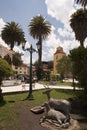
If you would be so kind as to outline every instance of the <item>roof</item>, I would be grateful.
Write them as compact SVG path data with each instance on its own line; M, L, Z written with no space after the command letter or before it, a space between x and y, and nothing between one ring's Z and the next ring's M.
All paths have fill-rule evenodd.
M10 50L6 47L0 44L0 48L2 48L7 52L9 53L7 54L15 54L15 52L16 51Z
M58 46L60 47L57 47L56 52L55 51L54 55L60 53L65 54L65 52L64 52L62 47Z

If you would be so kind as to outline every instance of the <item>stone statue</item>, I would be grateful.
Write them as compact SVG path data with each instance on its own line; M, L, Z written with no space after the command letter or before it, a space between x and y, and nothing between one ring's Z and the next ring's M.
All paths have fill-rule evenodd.
M70 113L71 105L69 101L61 99L54 99L50 97L50 95L51 89L47 89L44 93L43 91L43 94L47 94L48 100L48 101L50 108L54 108L53 109L61 112L66 116L67 120L70 120Z
M49 103L45 102L43 106L45 107L46 111L45 118L43 119L49 119L56 120L61 126L62 123L66 123L67 119L65 115L62 113L53 109L54 108L50 108Z

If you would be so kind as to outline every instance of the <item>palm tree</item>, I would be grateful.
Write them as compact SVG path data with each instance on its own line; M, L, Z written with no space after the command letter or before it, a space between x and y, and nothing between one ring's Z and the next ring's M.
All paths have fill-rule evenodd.
M87 6L87 0L75 0L77 4L80 4L85 7Z
M76 40L80 41L80 45L83 46L84 46L84 40L86 39L87 35L87 10L81 9L78 10L74 13L71 15L70 24L71 27L75 33Z
M38 39L38 43L37 43L40 47L38 50L38 54L39 58L38 62L39 66L41 66L42 52L42 40L46 39L47 37L51 32L51 26L49 22L47 21L46 20L43 16L39 15L41 16L37 16L32 19L29 25L29 32L31 36L35 39Z
M15 45L19 45L23 42L25 42L24 33L22 30L22 29L17 23L13 22L10 23L8 22L3 29L1 33L1 36L3 40L4 40L6 44L10 45L11 50L13 50L13 49Z

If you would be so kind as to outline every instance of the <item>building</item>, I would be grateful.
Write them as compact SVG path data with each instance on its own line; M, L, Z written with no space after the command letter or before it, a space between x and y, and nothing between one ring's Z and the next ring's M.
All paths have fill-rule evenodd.
M0 57L4 58L6 55L9 55L12 60L12 55L16 53L14 52L16 51L10 50L2 45L0 43Z
M29 75L29 66L24 64L20 66L16 66L12 65L12 68L16 74L21 75ZM13 54L15 54L15 51L11 50L10 50L2 45L0 43L0 57L3 58L7 55L9 55L12 60L12 58Z
M65 55L66 55L63 50L63 48L59 46L58 48L57 46L56 52L54 54L54 60L53 69L53 73L56 74L58 73L58 70L56 68L58 61Z
M20 66L12 66L12 67L16 74L20 75L24 75L29 76L29 66L25 64L24 64Z

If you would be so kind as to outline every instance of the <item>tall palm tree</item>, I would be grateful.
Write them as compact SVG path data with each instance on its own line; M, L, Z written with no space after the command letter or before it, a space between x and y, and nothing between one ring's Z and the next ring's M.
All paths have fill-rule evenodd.
M83 46L84 46L84 40L86 39L87 35L87 10L81 9L78 10L74 13L71 15L70 24L71 27L75 33L76 40L80 41L80 45Z
M40 47L38 50L38 54L39 58L38 62L39 66L41 66L42 52L42 40L46 39L47 37L51 32L51 26L49 22L47 21L46 20L43 16L39 15L41 16L37 16L32 19L28 27L29 27L29 32L31 36L35 39L38 39L38 44Z
M22 29L17 23L13 22L10 23L8 22L3 29L1 33L1 36L3 40L4 40L6 44L10 45L11 50L13 50L13 49L15 45L19 45L23 42L25 42L24 33L22 30Z
M85 7L87 6L87 0L75 0L77 4L80 4Z

